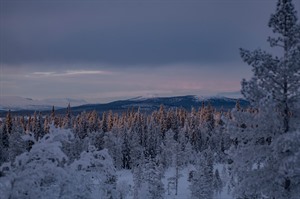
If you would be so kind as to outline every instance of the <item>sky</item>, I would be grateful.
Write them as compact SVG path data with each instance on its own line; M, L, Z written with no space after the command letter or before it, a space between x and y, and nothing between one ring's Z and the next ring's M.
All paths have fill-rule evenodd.
M36 99L57 98L67 98L84 99L90 102L103 102L140 96L212 95L237 93L240 89L240 83L243 78L249 79L251 75L251 67L242 62L239 53L239 47L251 50L259 48L270 50L266 38L273 34L267 25L271 14L275 11L276 4L275 0L131 0L118 1L114 0L51 0L0 0L0 96L18 96ZM300 19L300 0L294 1Z

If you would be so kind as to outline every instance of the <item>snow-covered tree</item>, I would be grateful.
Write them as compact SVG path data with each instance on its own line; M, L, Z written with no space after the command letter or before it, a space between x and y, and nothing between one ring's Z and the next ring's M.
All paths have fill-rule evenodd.
M191 198L194 199L212 199L213 197L213 167L212 156L211 151L207 150L200 153L198 153L198 157L195 164L195 170L191 179L190 189L191 191Z
M44 121L43 130L44 135L45 134L49 133L50 125L49 118L50 117L46 116Z
M61 133L53 132L52 134L43 138L37 143L33 145L31 150L22 154L16 158L12 165L8 164L4 164L2 167L5 176L0 179L2 197L5 199L12 198L22 198L26 199L37 198L59 198L60 188L67 177L67 172L63 167L64 163L67 159L67 157L61 150L61 139L65 139L66 133Z
M122 162L122 144L123 142L122 137L118 136L118 129L115 129L115 127L113 127L112 132L109 132L105 133L103 140L104 142L104 148L108 149L108 151L111 157L113 158L114 164L117 169L121 169L123 165ZM97 132L98 136L99 136L103 133Z
M75 173L75 175L79 175L79 182L84 182L84 189L88 189L90 193L90 198L93 198L101 196L101 198L106 199L117 198L116 185L116 179L115 170L113 162L106 149L99 151L93 146L89 146L87 151L82 152L79 159L74 161L70 166ZM79 183L75 185L78 190L82 189L83 184ZM82 195L83 197L87 197L86 195ZM65 194L69 196L69 193Z
M271 144L273 152L273 156L276 157L276 161L273 162L273 167L275 167L277 172L272 182L273 187L272 193L269 194L275 198L286 198L295 199L299 198L300 188L300 130L294 132L290 132L281 135Z
M219 173L219 171L220 170L216 169L214 174L213 183L213 188L216 194L219 195L221 192L223 188L223 183Z
M241 49L241 57L247 64L251 65L254 73L253 78L248 81L244 80L242 82L242 94L254 105L259 105L261 99L268 97L272 97L272 98L276 104L278 110L282 115L283 131L288 132L291 127L290 121L296 104L299 103L300 91L299 92L300 82L300 26L297 20L297 15L292 0L278 0L277 6L275 14L272 14L269 22L269 26L275 34L275 37L269 37L268 41L272 47L280 47L283 51L283 56L281 57L273 56L266 52L259 49L252 52L247 50Z
M88 123L87 116L85 112L82 112L81 114L77 116L76 121L75 132L76 136L77 136L81 139L83 139L87 137L88 135Z
M295 148L286 148L291 141L289 137L299 127L295 121L299 120L296 116L296 107L299 102L300 92L300 26L297 22L297 15L292 0L278 0L277 7L275 13L271 15L269 26L275 34L275 38L269 37L268 41L272 47L280 47L283 51L283 57L273 56L266 52L259 49L252 52L247 50L241 49L241 56L244 61L253 67L254 76L248 81L242 80L242 93L246 99L250 101L252 108L248 110L234 109L232 113L232 118L229 124L229 131L233 144L229 152L232 172L233 174L234 193L237 197L252 198L272 198L276 199L297 197L293 194L299 190L299 167L290 166L289 160L297 160L300 143L298 139L293 140L293 145Z
M127 198L127 196L130 192L131 188L127 181L125 180L122 181L117 183L117 188L116 186L117 192L117 197L115 197L119 199L123 199Z
M5 122L5 127L6 125L5 131L6 129L7 134L10 134L12 131L13 126L11 113L10 110L9 110L6 117Z
M72 120L71 122L72 118L71 111L70 103L69 103L67 108L65 117L63 118L63 122L62 126L66 129L70 129L72 126Z
M7 114L1 129L0 132L0 165L4 162L8 160L9 160L9 150L10 146L15 147L11 145L10 141L11 141L10 137L13 131L13 126L12 117L10 111L10 109Z
M74 142L74 134L69 130L56 129L51 125L50 132L33 145L29 151L17 156L14 162L4 163L0 168L1 173L0 180L0 187L1 199L17 198L32 199L43 198L48 199L56 199L61 198L65 199L84 198L89 199L104 198L117 198L116 187L116 179L114 166L112 160L108 154L107 150L98 151L95 147L91 146L86 151L82 152L78 159L70 161L68 156L64 153L65 149L65 143ZM23 139L28 140L28 138Z
M140 159L136 162L132 170L133 176L133 184L134 182L133 191L133 199L136 199L143 198L143 196L146 197L146 186L144 172L145 158L142 152L142 155Z
M100 130L99 127L100 127L100 123L97 112L95 110L89 114L88 122L89 124L88 126L89 132L96 132Z
M147 185L146 190L146 198L153 199L163 199L164 197L165 190L164 188L164 184L162 183L163 171L162 165L159 165L154 158L147 158L146 161L144 169L144 174L146 185Z
M8 160L8 156L9 140L9 134L7 133L6 126L7 125L3 124L0 130L0 165Z
M108 127L107 116L106 112L103 112L102 117L101 124L102 130L104 133L108 131Z
M162 161L164 167L167 168L171 166L174 166L174 162L176 153L176 147L177 143L174 139L174 133L170 128L165 134L165 142L163 143L161 143L161 149L160 154Z
M23 139L24 135L22 131L14 130L9 137L9 141L10 145L8 149L9 162L10 161L14 161L16 157L26 151L26 140Z

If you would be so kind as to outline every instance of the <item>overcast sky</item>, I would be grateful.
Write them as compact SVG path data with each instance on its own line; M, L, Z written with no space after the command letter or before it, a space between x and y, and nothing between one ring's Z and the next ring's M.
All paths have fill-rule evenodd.
M101 102L138 96L166 96L194 94L199 95L214 95L218 93L239 91L241 79L251 77L251 68L241 61L238 48L242 47L251 50L258 48L269 49L266 39L272 32L267 26L270 14L275 12L276 0L148 0L115 1L93 0L63 0L33 0L29 1L9 0L0 0L0 26L0 43L1 76L0 95L5 96L19 96L37 99L67 97L72 98L85 99L91 102ZM300 0L294 0L295 6L299 13Z

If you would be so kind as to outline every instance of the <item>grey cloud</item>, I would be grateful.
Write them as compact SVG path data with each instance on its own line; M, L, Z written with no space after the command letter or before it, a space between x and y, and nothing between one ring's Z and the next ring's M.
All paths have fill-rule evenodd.
M229 1L126 1L122 2L94 1L4 1L5 12L1 13L2 20L1 37L1 62L8 65L15 66L25 64L36 63L46 67L50 64L100 63L112 66L153 65L160 65L174 63L191 63L214 64L239 60L238 47L257 47L252 44L260 45L268 35L261 36L267 32L267 22L270 15L275 10L275 3L271 1Z

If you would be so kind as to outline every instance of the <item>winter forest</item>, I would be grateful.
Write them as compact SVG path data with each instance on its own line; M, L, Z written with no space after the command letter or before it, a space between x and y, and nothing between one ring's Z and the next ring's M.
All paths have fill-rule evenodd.
M276 10L271 14L268 26L275 33L267 39L271 47L282 53L276 56L261 49L252 51L240 49L241 58L252 68L252 78L241 82L241 92L250 105L246 107L241 107L238 100L233 110L218 110L210 105L204 105L198 109L192 108L188 110L182 108L168 109L161 105L159 109L151 113L145 113L136 107L122 113L106 112L102 114L95 111L73 115L71 105L68 106L66 114L57 114L54 106L50 114L35 113L27 116L19 116L10 111L0 123L0 199L36 199L40 198L51 199L92 199L97 198L106 199L145 199L182 198L203 199L300 199L300 25L297 19L297 12L292 0L278 0Z

